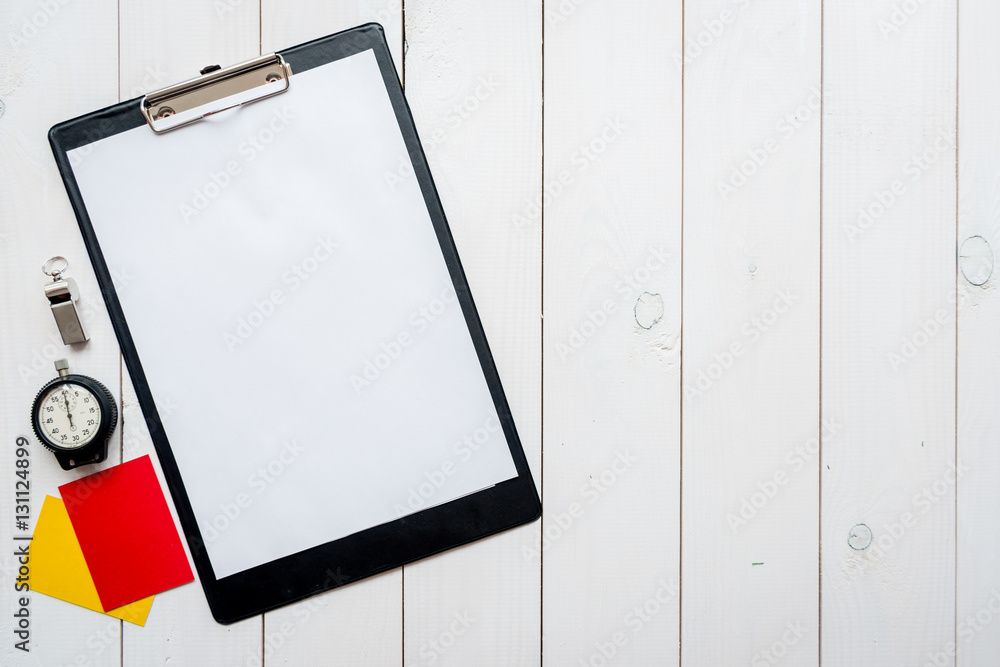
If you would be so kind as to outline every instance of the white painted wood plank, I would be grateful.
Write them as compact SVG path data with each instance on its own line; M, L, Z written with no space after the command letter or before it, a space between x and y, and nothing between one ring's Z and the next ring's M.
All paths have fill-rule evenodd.
M797 665L816 664L818 649L818 505L819 307L820 65L821 3L814 0L787 0L765 3L714 1L686 2L685 126L683 496L682 658L684 664L766 664L768 652Z
M541 41L542 19L538 3L529 0L487 6L450 0L408 3L405 22L409 47L406 58L406 92L504 387L536 483L540 483L541 398L541 226L519 229L511 223L511 214L528 199L536 200L541 190ZM540 663L540 564L521 553L533 542L534 526L527 526L404 568L404 665L528 665Z
M384 28L391 55L401 78L403 70L403 0L360 0L354 3L262 0L262 18L264 29L261 36L262 52L267 53L289 47L359 25L370 22L380 23Z
M823 219L822 414L843 425L834 438L824 437L822 469L822 659L825 664L923 664L955 638L955 298L955 206L956 2L904 3L852 1L825 4L824 79L828 97L824 116ZM955 659L947 657L931 664L951 665Z
M962 667L991 664L1000 654L1000 576L996 556L1000 551L1000 527L996 520L1000 489L995 480L1000 466L1000 450L996 445L996 435L1000 430L1000 411L996 410L1000 391L1000 349L996 344L996 332L1000 330L1000 297L995 252L1000 246L1000 129L995 121L1000 114L1000 98L996 94L995 82L1000 60L1000 45L996 38L996 27L1000 22L1000 5L984 0L965 0L959 13L959 83L958 112L959 138L958 299L957 458L966 470L957 485L957 520L956 663ZM937 650L949 655L947 642Z
M679 639L680 367L681 267L681 72L669 56L682 50L682 2L550 3L545 4L544 265L544 516L532 533L540 544L543 569L543 646L545 663L553 665L677 664ZM524 226L541 224L531 205L537 203L538 192L524 194L515 211Z
M299 665L333 661L339 664L400 664L402 660L402 570L396 570L264 615L263 647L268 665ZM275 51L371 21L382 22L398 71L402 69L402 8L393 0L348 5L340 3L284 2L263 0L261 41L263 52Z
M210 64L231 65L259 54L259 3L250 1L206 3L190 1L153 5L135 0L123 0L120 4L120 93L123 100L196 76L201 68ZM261 651L262 618L258 617L230 626L218 625L212 617L198 581L180 588L162 593L155 600L146 626L142 628L125 625L123 637L123 665L162 664L170 662L216 664L227 660L239 664L252 664ZM173 516L177 519L146 425L127 371L123 363L123 454L125 461L149 454L153 460ZM118 291L144 289L141 262L136 262L135 267L117 276ZM162 397L165 407L161 416L167 428L173 410L184 410L184 397Z
M824 415L840 426L824 443L823 659L830 664L953 663L948 643L958 641L963 665L987 664L1000 650L1000 624L981 620L995 616L996 490L990 473L1000 464L991 444L998 360L991 341L1000 319L993 281L976 288L959 271L958 456L966 470L958 486L957 604L955 586L955 489L946 473L954 457L954 270L954 155L947 139L954 130L954 3L927 3L900 15L886 2L827 5L824 249ZM679 165L662 157L679 152L679 87L672 56L680 51L680 7L632 12L622 6L548 2L546 182L554 192L563 169L573 181L548 200L546 371L549 425L545 524L558 536L545 550L545 650L551 664L598 663L619 630L627 640L609 662L675 661L677 612L668 574L676 572L676 482L676 457L678 361L669 349L679 304ZM0 178L5 185L0 202L1 323L0 411L4 425L0 470L11 470L13 438L30 434L26 408L58 356L113 386L118 350L44 134L53 123L186 77L212 61L225 64L364 22L387 19L397 67L402 67L402 10L390 0L353 6L267 3L263 33L249 0L182 4L167 11L122 0L122 59L116 68L117 4L8 2L0 12ZM528 75L539 56L520 35L531 8L491 13L440 2L407 7L411 51L409 96L539 482L538 335L527 285L537 285L541 224L533 208L543 179L534 166L471 169L481 154L513 156L532 112L516 103L541 84ZM791 169L816 130L805 123L751 179L717 211L705 205L734 162L713 154L759 148L794 97L790 92L815 60L771 55L779 25L800 40L816 2L754 4L748 24L712 35L712 19L749 2L687 3L688 38L709 32L687 66L687 383L715 360L711 342L743 339L697 330L698 322L742 323L710 289L742 288L732 303L747 304L780 275L798 281L813 271L804 240L813 228L807 211L794 230L780 223L816 194L793 186L811 178L815 162ZM815 598L814 583L775 603L771 591L789 588L789 575L753 568L778 579L722 589L705 601L690 589L710 571L736 582L743 571L721 569L719 553L741 557L766 538L768 552L787 547L779 561L798 583L808 568L796 558L813 525L798 529L798 517L816 511L808 492L816 462L795 469L783 456L817 432L815 410L785 408L769 433L787 433L802 419L798 442L760 443L762 432L732 427L761 404L781 403L772 386L792 361L754 362L748 353L686 409L685 562L685 664L724 654L688 633L713 631L696 606L710 607L716 629L747 623L755 651L782 639L761 627L781 610ZM398 571L281 611L236 627L213 624L196 585L159 596L146 629L125 629L124 665L162 660L251 664L270 649L268 663L301 664L327 659L365 665L402 662L402 571ZM437 663L537 662L539 618L524 591L535 566L516 551L537 535L535 526L406 569L406 664L427 661L430 641L447 642L452 612L486 609ZM993 169L996 10L984 0L963 2L960 105L962 136L960 243L976 233L1000 248ZM33 593L33 653L25 657L0 643L1 664L120 664L121 623ZM55 251L71 256L95 339L80 351L61 346L41 295L40 262ZM714 503L712 530L731 509L693 479L705 479L728 500L747 498L779 468L792 479L737 535L705 533L690 515ZM624 324L636 314L614 285L647 265L644 250L662 243L673 251L672 263L649 273L640 290L661 293L667 315L647 333ZM691 427L721 443L728 429L755 456L712 466L748 488L734 492L706 472ZM639 461L591 506L582 485L608 471L621 438L642 444ZM630 114L626 130L579 173L572 154L601 132L605 106ZM512 73L465 119L453 109L472 93L471 71L497 61ZM43 496L73 477L35 444L33 519ZM148 438L126 376L123 405L125 458L149 451ZM773 359L780 339L793 358L806 334L782 317L756 350ZM724 402L714 391L731 382L742 387L715 428L692 405ZM863 552L851 551L846 536L858 520L873 526L876 545ZM858 211L881 203L896 180L902 187L888 211L858 225ZM586 326L607 292L618 310L601 326ZM814 664L813 626L793 648L813 651L785 664ZM762 86L773 86L775 116L756 111ZM584 513L564 532L556 518L578 501ZM739 603L755 593L766 602L748 620ZM9 545L11 514L0 508L0 541ZM969 246L961 259L972 277L982 268ZM628 84L642 72L658 77L655 89ZM512 235L498 221L516 215L527 221ZM945 322L932 334L920 332L941 308ZM762 184L784 173L788 194ZM789 383L797 387L816 362L804 363ZM499 133L491 104L510 117ZM800 298L788 316L817 307ZM632 482L631 473L648 468L656 474ZM657 608L648 624L635 607ZM649 512L664 518L649 535ZM14 561L0 557L5 582ZM10 596L4 595L0 612L13 613Z
M139 0L120 0L121 100L128 100L153 90L195 77L204 66L216 64L225 67L260 55L260 8L258 0L219 0L211 2L184 0L168 3L150 3Z
M52 361L67 357L73 371L94 376L119 395L119 351L86 251L47 140L47 131L54 124L117 101L117 7L114 1L101 0L89 3L7 1L0 8L0 92L4 114L0 118L0 180L4 184L0 205L0 264L4 267L0 288L0 342L0 421L3 425L0 452L0 496L14 498L15 439L22 435L30 441L31 521L33 527L46 494L58 496L59 485L119 463L119 430L114 433L107 462L66 473L34 437L30 425L30 404L41 385L55 377ZM0 645L0 664L45 666L67 664L120 665L121 621L36 593L28 593L31 616L30 653L17 651L9 629ZM71 347L63 345L41 289L48 280L40 271L41 263L57 253L66 257L83 296L81 307L91 342ZM0 539L4 592L0 599L0 609L6 619L13 619L17 597L12 590L17 566L11 537L26 534L16 528L12 503L0 502Z

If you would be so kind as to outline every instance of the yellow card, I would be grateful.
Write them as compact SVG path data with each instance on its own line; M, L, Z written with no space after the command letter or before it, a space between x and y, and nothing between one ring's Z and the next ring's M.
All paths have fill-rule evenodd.
M30 544L30 589L98 612L142 626L145 624L154 596L148 597L112 610L104 612L95 586L62 499L46 495Z

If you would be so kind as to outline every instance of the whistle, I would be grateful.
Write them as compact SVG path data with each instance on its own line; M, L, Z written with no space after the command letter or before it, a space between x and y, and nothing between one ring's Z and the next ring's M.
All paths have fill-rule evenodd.
M43 273L52 277L53 282L45 286L44 290L64 344L70 344L86 342L89 338L86 333L77 306L79 299L79 292L76 282L71 278L63 279L62 274L68 267L68 262L62 257L53 257L43 265Z

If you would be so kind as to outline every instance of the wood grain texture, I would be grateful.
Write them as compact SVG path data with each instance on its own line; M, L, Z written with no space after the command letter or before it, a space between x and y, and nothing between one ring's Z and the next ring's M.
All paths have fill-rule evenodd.
M541 13L537 2L525 1L482 5L450 0L437 0L406 5L406 93L445 210L536 484L541 482L541 348L541 228L519 229L510 218L522 201L537 198L541 190ZM404 568L404 665L540 665L540 564L521 553L533 543L532 526L527 526Z
M684 665L767 663L768 656L803 665L816 663L818 650L818 567L819 213L821 3L792 0L768 3L686 2L684 254L683 608L682 645Z
M32 524L45 494L95 468L66 474L31 436L27 409L58 357L109 385L120 399L122 420L106 467L153 451L45 134L53 124L192 76L208 63L225 65L371 21L383 24L544 504L543 521L229 627L214 623L197 583L158 595L143 629L32 592L32 652L16 651L7 629L0 645L1 665L630 665L993 665L1000 654L997 454L1000 301L990 269L1000 242L996 74L1000 53L994 34L1000 10L989 1L880 0L522 1L495 6L444 0L363 0L347 3L262 0L185 0L164 5L133 0L12 0L0 6L0 468L0 497L12 498L15 437L31 440ZM85 346L63 347L42 294L41 262L57 253L69 257L93 340ZM15 611L12 505L0 502L0 614ZM114 276L119 289L143 289L139 268ZM185 408L182 397L167 397L166 416Z
M996 95L995 79L1000 63L1000 46L994 32L1000 18L1000 5L980 0L963 0L959 15L958 125L959 129L958 307L957 376L957 459L966 470L957 485L957 518L956 663L961 667L991 664L1000 656L1000 576L996 556L1000 551L1000 527L995 518L1000 502L1000 486L996 483L1000 462L996 439L1000 428L1000 411L996 409L1000 388L1000 348L994 343L1000 326L1000 296L995 254L1000 245L1000 129L995 121L1000 115L1000 97ZM947 642L937 650L949 655Z
M384 27L392 58L401 77L403 69L403 0L359 0L355 3L268 0L261 0L261 15L263 29L261 33L261 53L267 53L315 39L368 22L378 22Z
M127 100L196 76L204 66L216 64L224 67L250 59L260 54L260 0L220 0L212 2L189 0L167 3L150 3L139 0L120 0L120 47L121 99Z
M14 593L14 581L19 564L14 556L13 534L24 535L14 525L15 439L23 435L30 441L31 526L36 522L45 494L58 496L58 486L96 471L94 467L66 473L33 436L30 425L30 406L40 386L56 376L52 361L67 357L71 370L96 377L118 397L120 384L119 350L73 213L66 196L46 136L51 125L117 101L117 5L114 1L100 0L85 4L5 2L0 9L0 96L5 110L0 122L0 262L4 274L0 286L0 365L0 404L2 408L2 445L0 449L0 532L3 593L0 597L0 609L8 622L0 648L0 664L50 666L86 660L92 665L120 665L121 656L121 621L35 593L28 594L32 622L29 654L15 649L11 624L19 595ZM70 347L63 345L42 290L49 279L41 273L41 264L52 255L63 255L71 262L67 275L75 278L82 294L80 309L91 341ZM119 462L120 429L115 431L105 469Z
M531 527L543 566L543 645L546 664L678 664L678 637L680 393L681 72L666 55L681 50L681 2L565 3L546 3L545 50L544 220L524 201L518 214L521 226L544 224L544 511L542 522Z
M823 205L823 291L822 412L843 425L834 438L824 437L822 496L822 657L824 664L921 664L955 638L955 198L956 2L926 3L900 17L891 1L825 3L825 89L828 95L824 119ZM937 664L954 664L950 656Z

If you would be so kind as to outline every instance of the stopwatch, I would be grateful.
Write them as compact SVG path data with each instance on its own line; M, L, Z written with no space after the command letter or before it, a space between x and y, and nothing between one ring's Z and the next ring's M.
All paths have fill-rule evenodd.
M59 376L42 387L35 398L32 407L32 424L35 435L44 447L52 451L62 468L67 471L80 466L104 461L107 456L108 442L117 422L117 408L112 394L103 384L87 376L69 373L67 360L61 359L54 363Z

